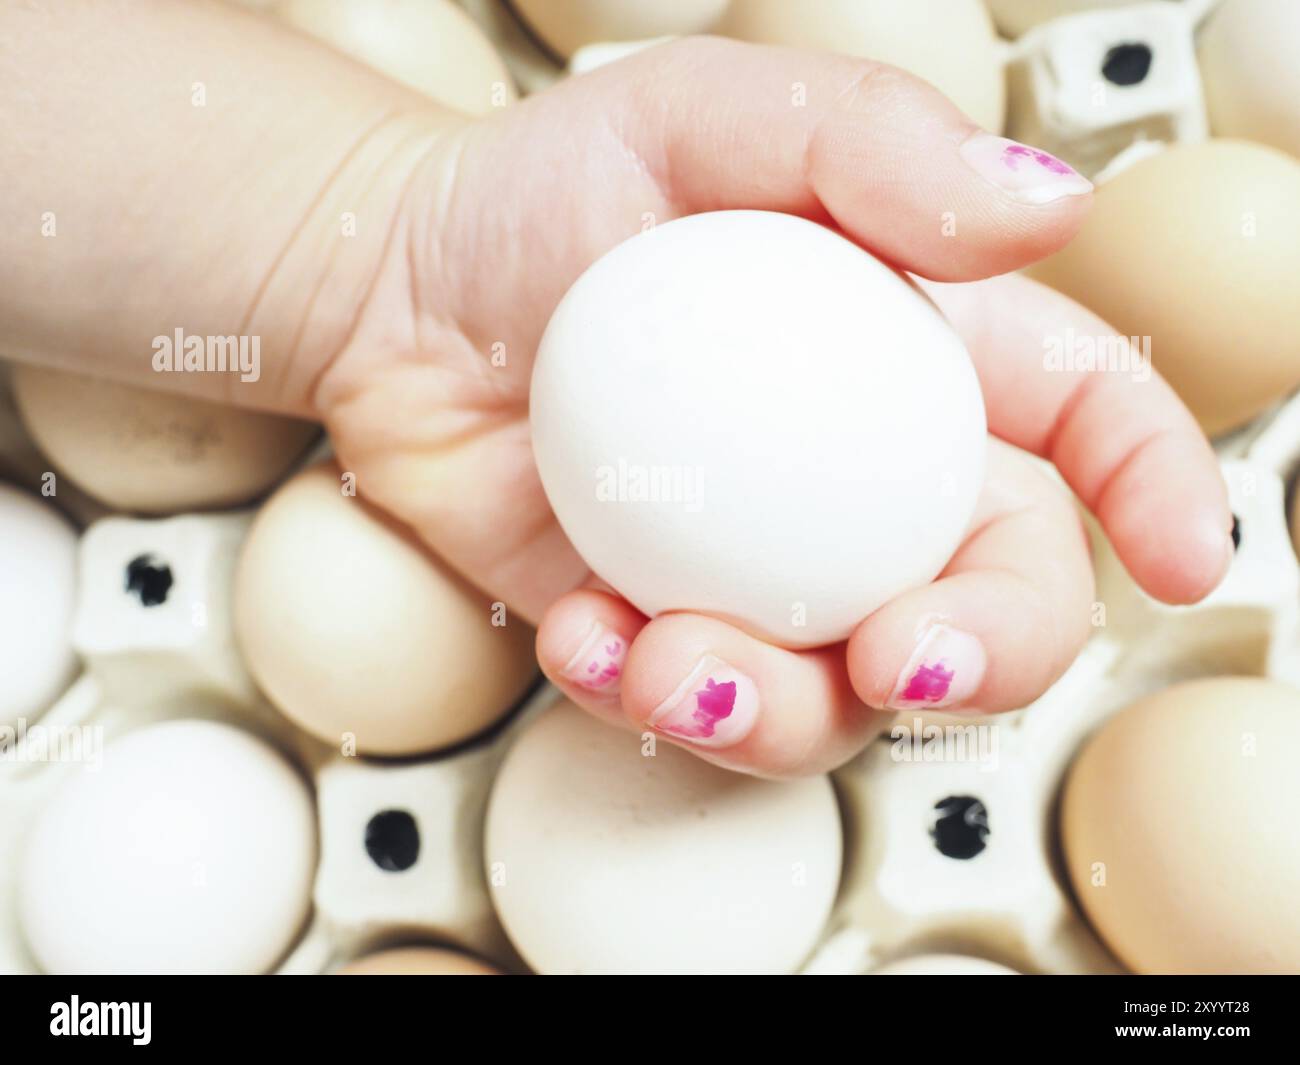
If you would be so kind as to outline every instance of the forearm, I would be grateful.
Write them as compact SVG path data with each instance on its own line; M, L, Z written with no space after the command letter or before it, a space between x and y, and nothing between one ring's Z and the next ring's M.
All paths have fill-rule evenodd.
M413 93L318 45L237 8L206 0L52 0L5 4L0 15L0 354L295 413L311 413L308 391L328 360L345 342L371 282L399 229L406 184L442 130L459 121ZM261 380L241 384L237 375L171 374L162 382L153 371L153 339L178 329L191 336L259 336Z

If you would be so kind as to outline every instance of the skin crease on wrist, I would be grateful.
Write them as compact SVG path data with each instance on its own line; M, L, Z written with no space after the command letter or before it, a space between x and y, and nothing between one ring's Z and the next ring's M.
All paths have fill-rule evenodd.
M0 8L0 126L8 185L0 204L0 354L151 385L151 338L172 332L262 337L262 380L184 373L160 383L234 403L322 420L361 493L415 530L434 553L539 629L538 655L546 675L589 713L661 736L729 769L778 776L823 772L852 756L890 719L870 709L944 698L988 713L1026 705L1065 670L1088 634L1093 591L1089 548L1072 495L1017 448L1052 461L1145 590L1170 602L1195 602L1218 584L1231 556L1227 496L1214 455L1188 413L1156 374L1140 386L1118 375L1044 374L1041 350L1045 331L1112 332L1067 298L1009 272L1054 252L1072 237L1087 211L1090 185L1056 160L1026 172L1022 148L983 135L935 90L895 70L860 60L707 40L677 42L567 82L474 122L441 109L321 45L214 0L49 0ZM768 645L714 618L677 613L650 620L594 580L553 519L531 459L527 399L532 356L552 308L581 270L644 223L728 208L778 209L825 223L919 278L968 344L985 395L991 440L986 488L967 539L938 580L880 607L843 645L797 653ZM998 158L1016 150L1015 184L999 185ZM790 109L786 87L805 83L809 107ZM956 239L934 222L946 210L961 218ZM57 239L40 235L43 211L57 217Z
M152 337L180 328L197 335L241 333L261 336L267 371L255 384L212 374L176 375L164 384L207 398L299 416L317 417L310 391L325 365L344 346L374 282L379 263L402 225L406 191L422 158L465 120L321 45L236 6L207 0L45 0L0 12L0 142L5 145L6 195L0 202L0 341L5 355L148 383ZM42 235L43 212L53 213L56 237ZM344 235L344 213L355 215L355 236Z

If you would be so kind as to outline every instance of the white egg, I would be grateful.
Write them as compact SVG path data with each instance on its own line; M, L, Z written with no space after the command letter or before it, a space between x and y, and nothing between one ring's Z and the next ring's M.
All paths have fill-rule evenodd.
M840 873L842 832L834 791L825 776L778 783L722 770L666 743L647 751L636 734L608 727L568 703L560 703L531 723L509 752L494 782L486 824L485 855L494 904L513 943L533 968L542 973L782 973L794 971L813 948L828 918Z
M599 42L625 41L708 32L727 7L728 0L513 0L513 5L530 29L553 51L566 59L581 47Z
M1199 37L1198 48L1211 129L1216 136L1247 139L1270 145L1300 157L1300 4L1295 0L1225 0L1213 12Z
M891 598L934 579L963 537L981 488L986 443L984 409L976 376L963 344L935 308L903 277L846 239L815 223L771 212L735 211L698 215L660 225L618 245L582 274L556 308L539 347L531 392L534 451L546 493L564 530L593 571L648 615L685 609L719 616L787 647L817 646L845 639L861 620Z
M965 955L945 954L932 954L909 957L891 962L873 971L870 975L968 975L973 976L1020 975L1013 970L997 963L984 959Z
M44 971L55 973L255 973L269 970L293 942L308 915L316 852L314 807L307 785L279 755L259 739L231 727L207 721L181 720L151 726L126 735L103 750L101 765L78 768L42 812L30 830L19 874L19 917L27 941Z
M0 573L0 725L12 725L20 718L34 718L51 704L71 680L77 666L70 635L74 608L77 540L73 527L49 504L11 486L0 485Z

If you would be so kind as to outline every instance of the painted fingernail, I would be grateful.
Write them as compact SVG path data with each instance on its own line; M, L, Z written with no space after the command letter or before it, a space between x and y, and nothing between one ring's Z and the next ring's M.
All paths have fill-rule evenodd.
M650 717L649 724L658 731L705 747L718 748L733 746L746 738L756 722L758 711L758 695L756 686L750 678L714 656L705 656L672 695L661 704Z
M973 695L982 681L987 663L986 653L980 641L971 634L940 624L934 624L926 631L899 677L886 705L890 709L938 708L957 704Z
M1085 194L1093 190L1093 184L1067 164L1046 152L1011 140L984 132L978 132L967 139L959 149L961 155L976 173L1020 202L1033 205L1046 204L1065 197Z
M594 622L591 630L579 649L561 671L562 676L579 687L604 694L611 694L618 691L628 646L628 641L599 622Z

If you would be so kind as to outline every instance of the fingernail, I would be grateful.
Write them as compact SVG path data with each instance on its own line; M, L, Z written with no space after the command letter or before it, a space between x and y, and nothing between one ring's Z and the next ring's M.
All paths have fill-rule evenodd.
M756 722L758 711L758 696L755 684L749 677L714 656L705 656L672 695L659 706L650 717L649 724L658 731L705 747L718 748L733 746L746 738Z
M599 622L594 622L588 635L578 650L561 671L561 675L579 687L604 694L611 694L618 691L628 646L628 641Z
M886 704L889 709L936 708L957 704L973 695L981 683L987 664L986 653L980 641L971 634L937 623L926 631L900 675Z
M968 138L959 149L961 155L976 173L1020 202L1033 205L1046 204L1065 197L1085 194L1093 190L1093 184L1067 164L1046 152L1011 140L980 131Z

